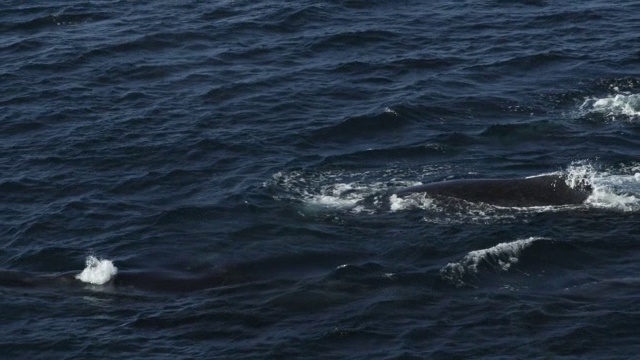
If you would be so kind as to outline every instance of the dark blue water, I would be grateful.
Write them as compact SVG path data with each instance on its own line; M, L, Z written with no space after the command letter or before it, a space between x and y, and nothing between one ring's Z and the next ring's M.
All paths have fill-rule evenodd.
M628 359L640 352L640 50L640 3L636 1L266 1L15 1L0 4L0 357L8 359L199 359L203 358L498 359ZM391 194L397 188L446 180L486 178L507 179L557 174L570 186L589 183L589 198L580 204L511 207L419 193L402 199Z

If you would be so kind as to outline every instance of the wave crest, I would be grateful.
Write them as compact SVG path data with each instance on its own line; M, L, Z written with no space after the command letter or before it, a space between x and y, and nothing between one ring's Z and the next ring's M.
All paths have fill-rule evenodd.
M518 240L512 242L500 243L490 248L472 251L467 254L463 259L457 262L448 264L440 270L440 274L443 279L457 286L463 286L467 284L467 279L471 276L477 275L480 265L484 265L497 271L506 272L513 265L517 263L523 250L528 247L535 241L543 239L538 237L529 237L531 238Z

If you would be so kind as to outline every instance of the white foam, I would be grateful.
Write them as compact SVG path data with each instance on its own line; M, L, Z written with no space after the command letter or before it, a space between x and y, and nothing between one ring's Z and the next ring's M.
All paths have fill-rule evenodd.
M613 121L620 120L620 119L633 120L640 117L640 94L619 94L602 98L592 98L586 99L580 108L583 111L601 114Z
M397 112L391 108L387 107L384 110L385 113L388 113L398 116Z
M640 180L637 173L633 175L607 175L609 176L594 179L593 184L593 192L586 201L587 204L594 207L618 210L627 212L640 210Z
M593 166L586 162L582 161L573 163L566 171L568 185L574 187L581 183L586 183L592 186L592 192L585 202L586 205L597 208L604 208L628 212L640 210L640 173L628 174L613 174L606 171L597 171ZM636 169L636 166L629 169Z
M484 262L499 271L508 271L511 266L519 261L519 257L524 249L531 245L535 241L542 239L538 237L529 237L531 238L518 240L512 242L500 243L490 248L472 251L467 254L461 261L448 264L440 270L441 276L457 285L464 285L463 276L478 273L478 265Z
M322 194L314 195L310 195L307 201L312 204L335 208L347 208L355 207L364 197L368 189L361 186L355 183L338 183L336 184L328 185L321 189Z
M279 172L273 176L272 180L265 182L264 186L277 188L281 190L273 197L277 200L289 200L302 203L302 210L306 213L327 210L335 210L348 211L354 213L374 213L381 210L380 204L384 200L383 195L391 189L412 186L417 182L396 180L395 175L402 174L401 170L393 169L377 172L356 172L352 173L341 171L307 172L297 171L286 173Z
M407 196L403 197L399 197L395 194L391 195L389 198L390 211L394 212L407 210L414 209L420 209L427 210L425 209L435 210L437 209L436 205L433 199L428 197L423 193L417 193Z
M117 273L117 269L110 260L103 259L99 259L93 256L88 256L86 259L86 266L83 271L75 276L75 278L83 282L98 285L102 285L110 281Z

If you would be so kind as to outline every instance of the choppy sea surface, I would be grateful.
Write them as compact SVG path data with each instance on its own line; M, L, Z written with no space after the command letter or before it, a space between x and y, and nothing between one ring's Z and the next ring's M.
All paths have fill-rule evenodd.
M0 3L0 359L296 359L630 359L640 351L640 1L569 0L401 1L15 1ZM570 187L587 181L593 189L583 204L511 207L420 194L398 199L392 191L408 186L460 179L512 179L547 174L561 175Z

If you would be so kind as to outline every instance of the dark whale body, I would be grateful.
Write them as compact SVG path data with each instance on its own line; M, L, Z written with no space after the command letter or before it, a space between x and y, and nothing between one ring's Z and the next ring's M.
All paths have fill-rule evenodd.
M242 275L226 272L201 274L185 274L169 272L155 272L135 271L119 272L112 280L103 285L95 285L84 283L76 279L77 272L72 272L52 274L33 273L9 270L0 270L0 288L32 288L66 286L80 287L95 286L105 289L127 289L131 288L144 291L178 293L203 290L228 285L243 283L245 279Z
M588 198L592 191L591 186L583 183L575 188L568 186L565 181L564 177L557 175L545 175L536 177L509 179L470 179L446 181L426 184L397 190L392 193L399 197L403 197L417 193L425 193L429 196L438 197L449 197L472 202L480 202L492 205L508 207L521 207L582 204Z

